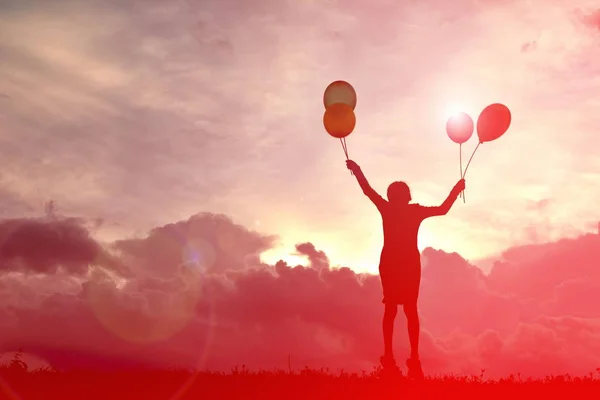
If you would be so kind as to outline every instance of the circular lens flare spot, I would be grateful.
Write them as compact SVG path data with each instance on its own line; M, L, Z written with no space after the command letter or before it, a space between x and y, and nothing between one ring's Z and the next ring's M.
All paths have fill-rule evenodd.
M203 239L194 239L183 245L181 256L181 261L183 265L193 269L200 273L206 273L212 267L213 267L216 261L216 253L214 247L207 241Z
M134 343L145 344L165 340L184 329L193 318L196 304L201 294L200 276L196 269L180 268L172 279L153 279L151 283L144 280L134 281L129 281L123 285L117 281L101 268L93 268L88 281L84 285L84 294L92 311L99 322L110 332L123 340Z

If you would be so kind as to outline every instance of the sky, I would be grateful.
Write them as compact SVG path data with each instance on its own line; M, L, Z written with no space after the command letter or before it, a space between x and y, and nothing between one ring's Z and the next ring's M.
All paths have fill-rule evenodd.
M67 213L105 221L98 233L104 240L143 235L152 227L183 219L200 211L223 213L246 225L281 236L277 247L264 256L271 263L293 252L294 244L307 237L329 252L334 263L374 272L382 238L379 216L344 166L345 157L339 141L327 135L322 124L324 88L338 78L350 82L358 92L357 127L347 139L349 156L360 164L373 186L383 194L391 181L404 180L411 186L415 201L425 205L441 204L459 177L459 148L445 134L445 122L454 110L463 110L475 119L486 105L497 102L508 105L514 118L508 132L498 140L479 147L467 174L467 203L457 203L449 216L424 223L419 244L461 253L472 261L493 256L512 244L556 239L595 229L599 163L590 143L600 122L595 111L598 80L593 57L600 37L593 2L542 2L480 1L433 2L353 1L132 1L126 6L116 1L4 1L0 2L0 40L2 63L0 74L0 134L3 159L1 209L4 217L33 215L51 198ZM464 159L469 157L477 142L475 135L464 147Z
M458 201L447 216L428 220L421 228L420 246L434 260L423 285L426 338L422 341L434 370L467 370L483 360L499 373L518 365L529 344L546 339L547 347L532 355L529 370L599 367L598 308L583 298L586 293L597 296L598 274L588 267L596 251L600 165L593 140L600 125L596 57L600 36L600 12L592 1L391 1L324 0L84 1L0 0L0 201L5 309L6 352L14 352L20 330L33 332L24 344L63 366L76 361L54 354L68 344L74 353L87 346L68 332L94 332L96 347L89 349L89 360L129 354L134 359L191 362L186 355L192 347L202 356L197 363L219 369L244 358L259 366L285 359L290 348L302 349L319 363L323 347L332 365L365 364L378 357L380 305L377 266L382 240L380 217L345 166L342 145L324 131L322 93L330 82L343 78L357 90L356 129L347 139L349 157L358 162L374 188L384 195L388 184L401 179L410 184L414 200L425 205L440 205L459 178L459 148L446 135L445 122L454 111L466 111L474 120L486 105L499 102L510 107L513 122L504 137L479 147L467 174L466 202ZM294 311L290 320L266 295L286 297ZM360 329L344 309L374 323ZM44 217L44 203L54 200L55 217ZM581 269L567 270L570 257L583 259ZM457 273L444 282L445 264L453 265ZM456 306L456 315L440 309L439 296L446 296L443 307ZM475 136L463 148L465 159L477 144ZM53 318L69 318L73 326L52 324ZM176 320L152 325L153 315ZM273 344L263 356L250 350ZM234 326L247 328L242 341ZM465 364L447 361L457 353ZM331 307L312 315L317 304ZM533 282L544 281L544 289L533 288ZM326 312L341 315L329 320ZM482 316L473 323L472 312Z

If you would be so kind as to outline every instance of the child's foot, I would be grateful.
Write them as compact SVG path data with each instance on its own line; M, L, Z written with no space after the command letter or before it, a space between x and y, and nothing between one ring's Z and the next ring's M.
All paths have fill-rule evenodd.
M407 368L408 366L408 371L407 376L410 378L419 379L419 380L424 378L424 375L422 369L420 360L418 359L409 358L406 362Z
M380 357L380 362L383 368L393 368L397 366L396 362L393 356L385 355Z
M380 362L385 372L397 373L401 374L401 372L397 365L395 360L393 356L387 356L385 355L380 357Z

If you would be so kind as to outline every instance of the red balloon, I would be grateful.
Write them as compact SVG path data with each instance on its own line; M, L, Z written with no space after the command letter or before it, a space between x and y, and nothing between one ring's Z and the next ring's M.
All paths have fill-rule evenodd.
M324 114L323 119L324 126L327 132L332 136L336 138L343 138L349 135L355 129L356 119L353 109L349 105L342 103L336 103L327 108Z
M331 105L339 103L347 104L354 110L356 106L357 102L357 96L355 90L352 85L345 81L339 80L329 84L324 93L323 99L324 105L327 110Z
M481 113L477 122L477 133L481 143L488 142L495 140L502 136L506 132L510 125L511 121L511 111L504 105L497 102L486 107Z
M449 118L446 124L446 129L447 133L451 140L458 144L462 144L468 141L471 137L473 133L474 129L474 124L472 119L467 113L461 112L456 114Z

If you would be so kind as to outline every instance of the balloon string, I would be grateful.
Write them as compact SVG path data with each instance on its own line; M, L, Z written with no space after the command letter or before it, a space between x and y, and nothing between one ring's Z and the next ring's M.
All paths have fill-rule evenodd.
M466 175L466 173L475 153L482 142L479 142L471 156L464 171L462 178L463 178L463 180Z
M344 138L340 138L340 141L344 152L347 160L349 160L348 152L347 149L347 145L345 140L345 136ZM355 175L354 174L351 170L351 175Z
M462 169L462 144L459 144L459 154L460 170L460 174L461 180L463 176Z
M340 141L347 160L349 159L348 155L347 146L345 139L346 138L340 138Z
M459 158L460 170L460 174L461 180L463 176L462 167L462 143L459 143ZM465 191L461 192L459 196L463 198L463 203L467 202L466 201L464 192Z

